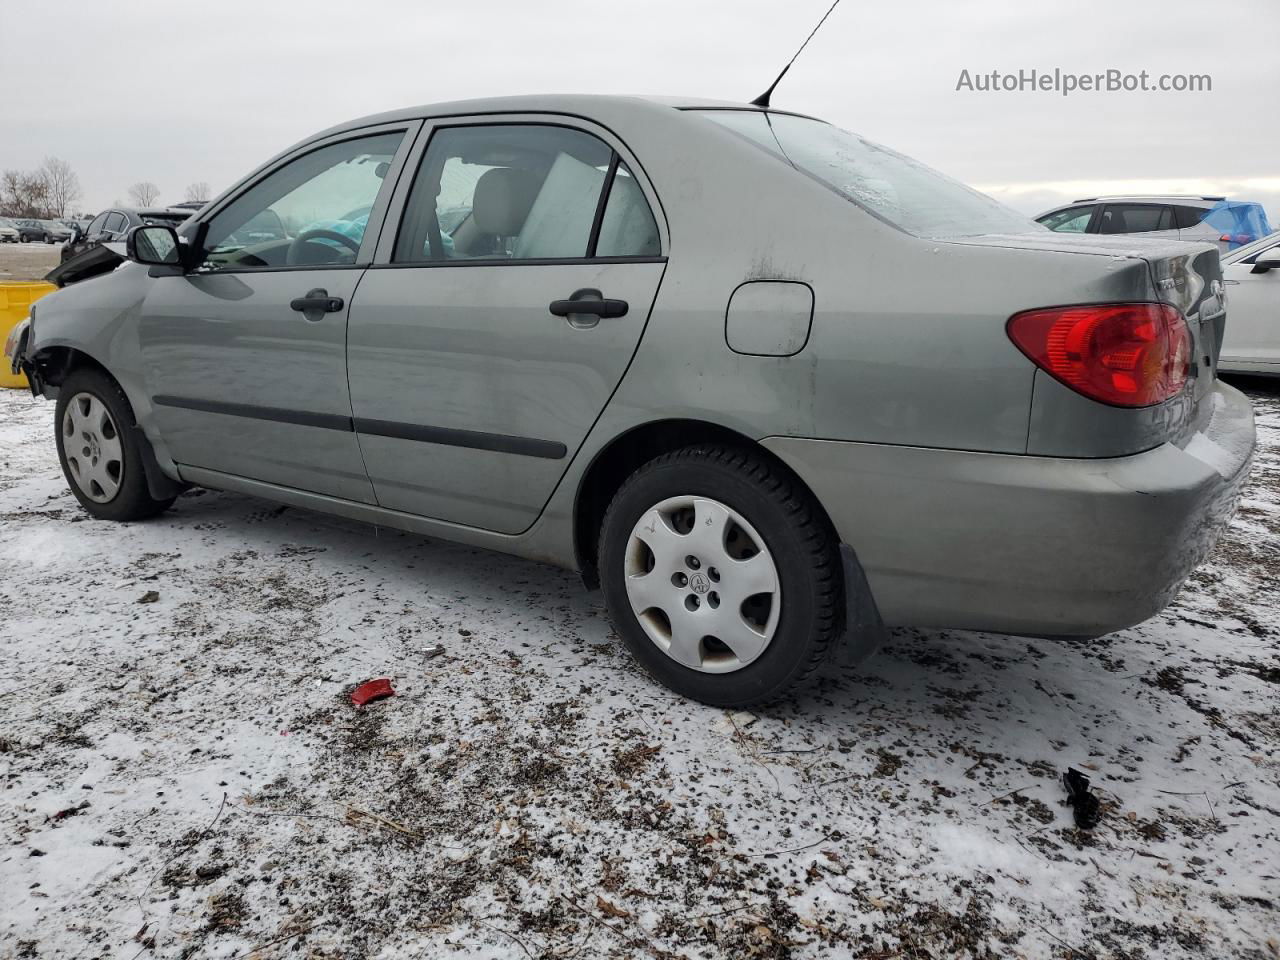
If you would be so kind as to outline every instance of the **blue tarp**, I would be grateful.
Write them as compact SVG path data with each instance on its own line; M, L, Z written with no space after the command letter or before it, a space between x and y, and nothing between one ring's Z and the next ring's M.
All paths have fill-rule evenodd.
M1258 203L1222 200L1210 209L1201 221L1219 231L1229 242L1229 249L1233 250L1271 233L1272 229L1268 221L1264 208Z

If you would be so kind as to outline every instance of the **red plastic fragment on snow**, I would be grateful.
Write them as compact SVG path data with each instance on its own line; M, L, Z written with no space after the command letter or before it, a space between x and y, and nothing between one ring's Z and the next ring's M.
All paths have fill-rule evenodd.
M357 706L363 706L371 702L393 696L395 692L388 678L378 678L364 683L356 687L351 696L352 703Z

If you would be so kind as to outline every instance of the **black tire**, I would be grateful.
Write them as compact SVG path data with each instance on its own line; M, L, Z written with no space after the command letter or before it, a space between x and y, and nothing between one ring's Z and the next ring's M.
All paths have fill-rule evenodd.
M713 706L737 709L769 702L810 678L821 666L841 629L842 580L837 536L811 493L781 468L749 450L717 445L688 447L653 459L630 476L615 495L604 516L599 545L600 578L610 618L628 648L654 678L677 693ZM630 606L625 579L626 552L631 533L644 513L670 497L706 496L736 511L763 539L774 560L781 590L781 608L773 638L758 658L730 673L706 673L675 661L650 639Z
M118 383L103 371L92 367L82 367L72 372L61 385L55 411L55 433L59 459L70 489L87 512L98 519L126 522L145 519L158 515L171 505L175 498L155 499L151 495L147 484L140 443L145 442L135 429L136 421L130 404ZM73 398L81 394L88 394L97 399L109 412L119 438L122 455L118 489L109 501L103 502L95 501L82 490L69 465L64 428L66 411Z

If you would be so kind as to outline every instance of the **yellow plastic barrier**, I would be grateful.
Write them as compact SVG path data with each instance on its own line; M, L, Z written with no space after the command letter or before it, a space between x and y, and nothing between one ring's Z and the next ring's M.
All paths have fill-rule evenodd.
M53 284L38 282L0 283L0 347L11 330L26 317L31 303L43 296L57 289ZM23 374L12 375L9 371L9 363L7 357L0 362L0 387L13 388L23 388L27 386L27 377Z

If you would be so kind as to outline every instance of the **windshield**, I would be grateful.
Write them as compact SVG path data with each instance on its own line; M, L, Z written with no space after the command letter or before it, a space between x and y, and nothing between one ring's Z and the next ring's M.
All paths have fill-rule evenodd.
M865 210L911 234L931 238L948 238L995 233L1038 233L1048 229L1033 220L916 161L822 121L780 113L740 110L700 111L705 117L735 132L827 186Z

